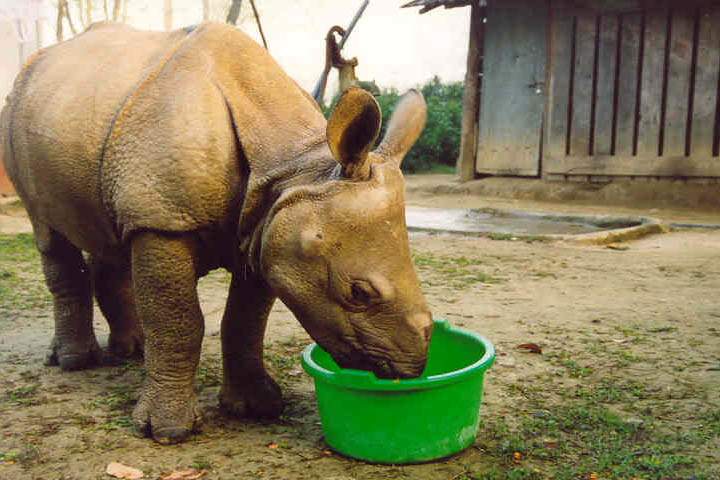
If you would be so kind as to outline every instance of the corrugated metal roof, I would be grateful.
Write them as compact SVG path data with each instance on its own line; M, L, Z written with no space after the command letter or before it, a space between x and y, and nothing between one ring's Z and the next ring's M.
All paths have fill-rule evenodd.
M421 7L419 13L422 14L441 6L445 8L452 8L468 6L474 4L481 6L486 6L486 0L414 0L402 5L402 8L413 7Z

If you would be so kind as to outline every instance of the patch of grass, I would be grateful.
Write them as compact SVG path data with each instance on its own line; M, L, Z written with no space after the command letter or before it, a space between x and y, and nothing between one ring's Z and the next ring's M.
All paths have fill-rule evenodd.
M212 470L213 468L213 464L207 459L203 457L196 457L190 466L198 470Z
M4 463L10 464L17 463L27 466L40 458L40 453L38 447L33 444L26 444L19 450L13 450L5 452L0 451L0 466Z
M513 469L531 476L518 478L550 478L562 480L589 478L592 472L604 479L653 478L689 478L698 471L697 459L683 453L680 445L657 433L654 423L639 423L626 420L616 413L598 404L592 399L583 398L547 407L522 417L517 427L511 427L502 419L485 424L479 435L479 445L499 462L511 466L514 458L522 458ZM512 478L505 469L485 473L475 478L502 479ZM538 468L543 471L543 475L535 477Z
M708 437L706 438L720 437L720 407L718 407L707 411L700 415L700 420L702 423L700 427L700 431Z
M13 463L17 462L20 456L20 453L15 450L14 450L6 452L0 451L0 463Z
M136 401L135 394L135 387L128 385L121 384L121 385L112 386L102 393L100 397L92 401L91 405L95 407L106 407L109 411L114 412L120 411L125 412L129 412Z
M440 174L454 174L456 171L455 167L451 165L442 164L436 163L432 163L427 170L420 171L417 173Z
M133 424L130 414L136 402L136 387L130 385L120 384L111 387L101 394L101 396L92 401L90 405L95 408L105 408L107 412L105 421L99 424L98 428L105 431L111 431L131 428ZM93 420L92 424L96 423Z
M472 259L462 256L459 257L435 255L430 253L424 253L416 252L413 256L414 263L421 272L426 271L431 271L440 275L442 279L440 283L444 286L449 286L456 289L463 289L479 283L486 284L491 284L500 283L500 279L484 272L479 269L482 262L477 259ZM434 283L425 280L426 284L433 285Z
M630 380L623 380L604 378L598 382L587 386L580 386L575 390L568 392L572 398L576 398L591 402L612 404L623 402L632 402L647 398L649 394L646 386L638 382Z
M220 357L216 355L212 355L210 356L204 356L201 360L196 377L196 384L199 391L201 391L207 388L218 386L222 384L222 369Z
M16 235L0 235L0 251L3 257L2 264L0 268L0 310L4 310L9 312L40 308L49 305L51 298L45 285L41 267L39 254L35 246L34 237L29 234L20 234Z
M648 329L648 332L653 333L669 333L678 331L677 327L669 326L662 326L660 327L652 328Z
M570 358L570 354L566 352L559 353L552 353L547 355L548 358L553 364L564 367L567 371L570 377L575 378L581 378L586 377L593 373L593 368L578 364L574 359Z
M539 472L523 467L511 467L505 469L493 468L490 470L480 473L465 477L465 478L473 480L538 480L543 478Z
M30 385L19 387L9 390L5 395L5 400L12 405L19 406L27 406L36 405L40 403L37 397L39 387L38 383Z
M131 417L127 415L122 415L109 418L103 423L98 426L101 430L107 431L111 431L127 429L133 428L134 425Z
M506 233L491 232L487 236L490 240L499 241L512 241L517 240L518 237L512 234Z

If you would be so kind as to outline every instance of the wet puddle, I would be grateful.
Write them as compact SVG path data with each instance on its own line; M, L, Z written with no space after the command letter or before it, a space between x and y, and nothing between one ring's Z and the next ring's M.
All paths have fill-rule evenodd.
M416 231L438 231L475 234L492 233L530 236L531 235L566 235L590 233L637 226L645 223L646 219L636 217L598 216L579 216L491 209L449 209L418 207L407 207L406 214L408 229Z

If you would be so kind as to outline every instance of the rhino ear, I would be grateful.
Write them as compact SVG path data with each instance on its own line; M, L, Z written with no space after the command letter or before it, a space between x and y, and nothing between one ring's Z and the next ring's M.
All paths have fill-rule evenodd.
M427 116L427 108L423 95L417 90L411 89L402 96L395 107L382 142L374 152L378 155L395 162L399 165L406 154L414 144L420 135L425 125Z
M328 122L326 134L330 149L334 157L342 167L342 177L361 181L370 177L370 164L369 153L379 134L381 123L381 113L378 103L370 93L360 88L350 88L342 96L333 111Z

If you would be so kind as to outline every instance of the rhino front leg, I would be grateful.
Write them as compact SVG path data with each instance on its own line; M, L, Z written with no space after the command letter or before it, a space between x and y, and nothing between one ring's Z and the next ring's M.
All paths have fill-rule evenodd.
M122 359L142 356L143 346L143 331L137 313L133 291L130 264L127 258L116 263L101 260L93 257L91 261L91 267L95 296L102 312L110 327L110 333L108 347L111 356Z
M201 419L194 388L194 380L199 360L204 327L204 323L197 295L197 248L193 239L182 236L166 236L145 231L132 240L132 278L137 310L145 332L145 363L147 374L141 395L133 413L133 418L136 428L145 435L150 435L160 443L167 444L180 442L190 435L199 425Z
M53 297L55 332L46 361L46 365L58 365L64 370L76 370L94 366L100 362L101 354L93 329L92 320L92 299L90 275L80 250L70 243L65 237L43 225L33 224L41 257L46 283Z
M263 360L263 341L269 312L275 299L270 290L261 279L251 274L243 275L235 273L232 278L228 299L221 326L223 357L223 385L219 399L221 407L230 414L243 417L276 418L282 413L283 407L282 394L279 386L266 371Z

